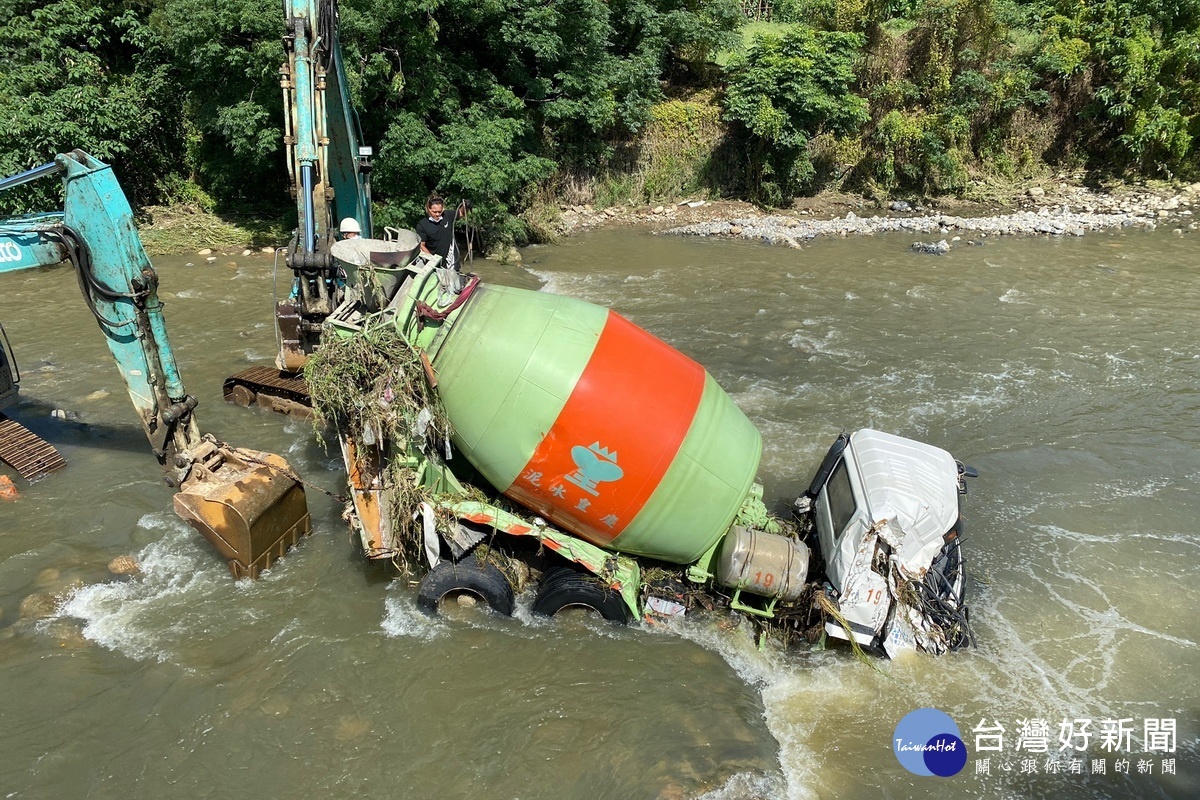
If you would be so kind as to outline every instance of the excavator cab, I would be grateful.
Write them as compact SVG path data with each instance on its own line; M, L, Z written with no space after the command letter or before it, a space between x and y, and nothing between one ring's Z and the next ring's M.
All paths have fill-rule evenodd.
M18 384L20 379L15 360L11 352L6 333L1 323L0 325L0 411L11 405L16 401Z

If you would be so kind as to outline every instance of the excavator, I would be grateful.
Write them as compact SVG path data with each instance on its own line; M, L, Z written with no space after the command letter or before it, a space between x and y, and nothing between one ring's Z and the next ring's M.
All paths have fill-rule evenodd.
M350 221L369 237L373 229L370 181L372 148L361 146L358 120L350 102L348 85L338 37L338 10L336 0L284 0L286 61L279 70L284 103L284 143L291 191L296 203L298 226L281 256L292 275L289 296L276 299L275 310L278 351L274 368L262 366L248 368L226 379L223 391L225 399L243 406L260 406L285 414L305 416L311 413L311 404L301 371L319 343L323 322L343 300L344 280L330 249L337 240L338 221Z
M233 447L200 432L194 413L198 400L186 391L168 340L162 305L157 294L158 278L137 235L132 210L110 166L77 149L37 168L0 180L0 191L60 173L66 190L63 212L0 218L0 249L5 271L70 262L75 269L85 304L95 317L120 372L154 454L164 471L166 485L177 490L173 503L176 513L210 541L227 561L234 578L255 578L312 529L304 489L282 456ZM0 413L0 456L28 479L63 466L56 451L13 420ZM19 375L6 340L0 348L0 407L14 402Z

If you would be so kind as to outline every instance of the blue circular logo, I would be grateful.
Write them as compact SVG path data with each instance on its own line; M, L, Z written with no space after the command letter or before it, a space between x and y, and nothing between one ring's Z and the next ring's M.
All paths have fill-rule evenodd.
M900 764L914 775L949 777L960 772L967 762L967 751L956 723L945 713L933 708L922 708L909 713L897 724L893 737L893 749Z

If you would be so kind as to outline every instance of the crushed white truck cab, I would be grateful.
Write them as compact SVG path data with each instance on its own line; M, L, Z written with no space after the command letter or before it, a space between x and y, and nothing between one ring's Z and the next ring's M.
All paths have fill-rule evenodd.
M841 618L828 621L827 634L886 652L889 656L912 649L938 653L965 645L970 639L965 606L966 574L960 547L962 531L961 497L966 491L964 479L978 474L936 446L865 428L850 435L842 434L829 451L808 491L796 501L798 513L811 515L825 569L827 594L837 607Z

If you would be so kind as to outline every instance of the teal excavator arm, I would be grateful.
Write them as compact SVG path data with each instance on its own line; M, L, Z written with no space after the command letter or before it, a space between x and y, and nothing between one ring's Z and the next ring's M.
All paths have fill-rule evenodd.
M330 253L340 219L353 218L368 236L373 228L370 194L370 148L361 147L357 117L351 105L338 34L339 15L336 0L284 0L287 33L284 38L287 58L280 71L285 113L284 139L289 176L297 205L298 227L285 255L294 277L291 295L276 305L280 337L279 369L294 372L301 369L318 341L322 322L341 300L336 264Z
M197 400L186 391L168 340L162 306L157 293L158 278L138 238L131 208L110 167L78 149L34 170L0 181L0 191L42 177L61 173L65 188L64 212L0 219L0 252L9 255L8 268L56 264L67 259L74 265L85 302L99 324L154 453L164 469L166 484L179 490L173 501L176 512L207 537L227 559L235 577L254 577L311 528L303 489L284 460L277 455L227 447L200 433L193 413Z
M344 282L331 252L341 220L352 219L366 237L373 231L370 180L372 149L362 146L357 117L351 104L338 34L339 16L336 0L284 0L286 62L279 68L284 104L284 140L288 173L299 226L282 254L293 276L287 298L276 297L275 312L278 347L275 368L251 367L225 379L224 398L243 406L258 405L288 414L311 415L311 404L301 372L311 353L317 348L325 320L344 299Z

